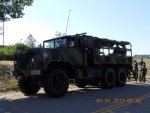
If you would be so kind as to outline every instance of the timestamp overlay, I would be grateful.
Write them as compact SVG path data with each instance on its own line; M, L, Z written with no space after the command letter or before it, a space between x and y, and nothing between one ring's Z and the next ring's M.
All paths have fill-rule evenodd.
M118 96L116 92L114 96L114 93L112 93L112 97L110 93L109 96L105 97L101 95L101 96L95 99L95 103L99 105L100 106L104 106L91 112L92 113L150 113L150 84L147 82L146 84L142 83L132 84L130 83L126 86L124 91L118 92ZM132 89L129 88L133 87L132 88ZM116 90L118 91L117 88ZM122 97L121 95L122 93Z

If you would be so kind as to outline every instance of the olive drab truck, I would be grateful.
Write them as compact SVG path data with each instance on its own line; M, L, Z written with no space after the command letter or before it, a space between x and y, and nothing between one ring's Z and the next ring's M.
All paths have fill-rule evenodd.
M18 80L18 85L20 90L26 95L31 95L37 93L42 86L46 94L51 97L62 97L67 93L69 84L69 80L74 80L75 84L80 88L86 87L86 85L90 85L97 86L102 88L109 89L115 87L121 87L125 86L127 79L129 70L132 70L132 47L130 43L126 41L119 41L101 38L96 37L87 35L83 33L84 34L69 35L43 41L43 48L38 48L28 49L19 53L15 55L14 62L14 69L13 74Z

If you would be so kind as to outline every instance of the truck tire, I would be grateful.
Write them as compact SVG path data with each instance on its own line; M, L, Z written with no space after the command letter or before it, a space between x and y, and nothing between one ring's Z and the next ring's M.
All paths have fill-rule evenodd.
M26 79L23 77L19 77L18 80L18 86L21 92L25 94L26 95L31 95L35 94L39 91L40 87L40 84L38 82L30 81Z
M105 89L110 89L114 87L115 87L116 78L114 70L111 68L107 68L105 71L103 77L102 75L101 87Z
M56 69L52 71L48 74L47 79L45 82L46 82L44 86L44 88L46 95L50 97L54 97L56 98L64 96L67 92L68 90L69 82L68 77L66 73L66 72L61 69Z
M116 86L121 87L125 86L127 79L127 73L124 68L120 68L117 73L116 80Z
M75 80L75 85L80 88L85 88L85 87L87 84L88 83L84 80L80 80L79 79Z

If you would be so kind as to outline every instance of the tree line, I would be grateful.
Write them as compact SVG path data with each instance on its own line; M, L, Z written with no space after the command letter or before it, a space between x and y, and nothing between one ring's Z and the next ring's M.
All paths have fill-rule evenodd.
M22 42L18 43L14 44L16 45L11 45L3 47L0 48L0 60L13 60L15 54L16 54L21 51L26 50L24 49L35 48L36 46L36 42L37 42L35 38L30 34L25 41L25 43L20 43Z
M26 39L24 43L20 43L22 42L18 43L14 44L16 45L11 45L3 47L0 48L0 60L13 60L14 59L14 55L20 52L21 51L26 50L24 49L34 48L38 48L36 47L41 48L42 46L42 44L38 44L37 46L37 42L36 39L31 35L33 34L29 34L29 35ZM65 34L58 31L56 31L55 36L56 37L60 37L65 35Z
M4 47L0 48L0 60L13 60L14 59L14 55L18 53L20 51L30 48L29 46L22 43L17 43L17 44Z

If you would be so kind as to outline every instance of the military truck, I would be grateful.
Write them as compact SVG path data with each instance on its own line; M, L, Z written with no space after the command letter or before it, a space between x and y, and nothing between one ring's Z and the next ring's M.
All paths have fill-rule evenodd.
M19 54L15 55L14 66L14 70L13 74L18 80L18 85L21 91L26 95L31 95L37 93L42 86L46 94L50 97L62 97L67 93L69 84L69 80L73 80L76 85L80 88L86 87L86 85L90 85L97 86L101 88L109 89L115 87L121 87L125 86L127 79L129 70L132 70L132 47L130 43L126 41L119 41L96 37L87 35L83 33L84 34L69 35L43 41L43 48L35 48L22 51Z

